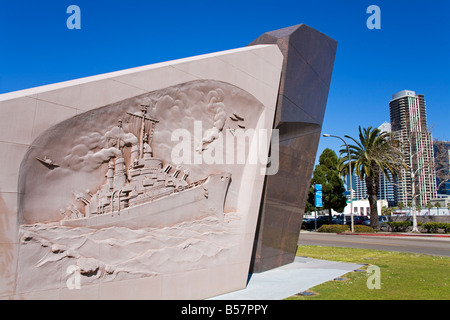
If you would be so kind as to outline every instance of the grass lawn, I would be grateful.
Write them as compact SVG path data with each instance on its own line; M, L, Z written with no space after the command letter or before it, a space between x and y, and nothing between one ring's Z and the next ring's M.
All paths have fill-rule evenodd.
M418 300L450 300L450 257L445 257L397 252L364 249L316 246L298 246L297 256L306 256L310 258L372 265L380 267L381 283L381 289L368 289L367 284L368 278L372 275L365 272L352 272L345 275L346 281L328 281L309 290L319 294L313 297L293 296L286 300ZM366 270L368 266L360 268Z

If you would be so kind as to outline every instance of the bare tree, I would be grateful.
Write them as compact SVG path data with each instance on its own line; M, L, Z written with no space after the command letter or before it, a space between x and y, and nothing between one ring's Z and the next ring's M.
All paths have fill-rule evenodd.
M397 133L397 137L401 143L403 152L405 156L405 163L406 166L403 172L402 181L397 181L396 185L403 189L404 199L412 211L413 221L413 232L418 232L417 218L416 209L417 205L424 206L435 194L434 160L431 146L425 146L427 140L422 137L422 133L413 131L411 132L403 131ZM427 192L427 189L424 183L428 180L431 188L431 193Z
M437 189L440 190L441 186L447 183L450 179L449 161L450 159L450 142L446 141L442 141L435 138L434 142L435 162L435 167L436 177L438 182Z

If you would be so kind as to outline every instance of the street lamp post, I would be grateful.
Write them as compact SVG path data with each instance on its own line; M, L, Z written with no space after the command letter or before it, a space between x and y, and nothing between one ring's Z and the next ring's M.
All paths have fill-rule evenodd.
M349 170L349 174L350 190L350 194L351 222L351 232L354 232L354 228L353 209L353 198L352 181L352 177L351 160L350 149L348 145L343 138L342 138L338 136L327 134L323 134L324 137L332 137L340 139L345 145L346 145L349 159L348 158ZM345 223L345 212L344 214L344 225Z

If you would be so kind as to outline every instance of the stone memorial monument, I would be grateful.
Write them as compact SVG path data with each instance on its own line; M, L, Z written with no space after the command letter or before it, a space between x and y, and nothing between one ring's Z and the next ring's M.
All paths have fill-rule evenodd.
M305 25L299 25L264 34L246 47L121 71L0 95L0 279L0 299L203 299L245 288L249 272L264 271L293 261L324 114L337 42Z

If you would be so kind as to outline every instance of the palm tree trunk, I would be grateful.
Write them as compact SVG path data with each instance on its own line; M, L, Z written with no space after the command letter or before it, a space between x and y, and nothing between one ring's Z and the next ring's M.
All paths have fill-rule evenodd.
M377 202L378 180L378 174L373 174L372 176L368 177L366 175L365 179L367 190L368 198L370 209L370 227L374 229L375 230L379 230L379 222L377 206Z

